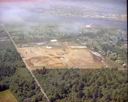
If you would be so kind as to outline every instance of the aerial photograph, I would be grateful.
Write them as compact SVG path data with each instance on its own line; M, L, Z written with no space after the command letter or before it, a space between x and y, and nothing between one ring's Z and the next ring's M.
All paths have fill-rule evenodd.
M0 0L0 102L128 102L128 72L127 55L128 57L127 46L127 0Z

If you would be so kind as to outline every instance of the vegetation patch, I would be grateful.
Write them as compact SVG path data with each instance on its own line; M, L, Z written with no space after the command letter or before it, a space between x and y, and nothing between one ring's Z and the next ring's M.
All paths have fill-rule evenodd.
M16 98L11 92L10 90L6 90L1 92L0 93L0 102L18 102Z

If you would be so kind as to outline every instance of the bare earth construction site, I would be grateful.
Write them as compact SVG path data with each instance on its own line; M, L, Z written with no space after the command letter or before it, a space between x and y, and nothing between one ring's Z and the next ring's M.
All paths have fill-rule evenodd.
M30 68L32 68L32 70L39 68L45 67L48 68L96 68L100 68L104 66L105 64L103 59L102 56L99 56L94 53L87 48L83 46L72 46L57 48L54 47L54 48L46 46L42 46L44 47L28 47L18 48L18 49L20 53L23 58L23 59Z

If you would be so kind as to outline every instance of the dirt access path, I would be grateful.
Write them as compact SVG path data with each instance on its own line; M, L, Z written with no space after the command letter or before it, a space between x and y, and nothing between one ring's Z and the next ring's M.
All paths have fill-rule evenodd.
M41 86L39 82L33 73L31 69L28 65L25 60L22 61L25 63L26 67L34 79L40 89L40 90L44 96L47 100L47 102L51 102L50 101L47 95L44 91L44 90ZM15 43L10 34L6 29L5 25L2 25L4 30L8 35L12 43L18 52L18 50L17 45Z

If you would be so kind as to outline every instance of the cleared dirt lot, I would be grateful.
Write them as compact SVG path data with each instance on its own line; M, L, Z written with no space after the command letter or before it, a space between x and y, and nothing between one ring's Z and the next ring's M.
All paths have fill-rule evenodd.
M28 47L18 48L18 50L21 55L23 59L29 67L33 70L39 68L43 68L44 65L47 68L91 68L95 69L96 68L100 68L105 65L103 58L96 55L91 52L88 48L78 47L70 47L54 48L46 46L42 46L44 47Z

